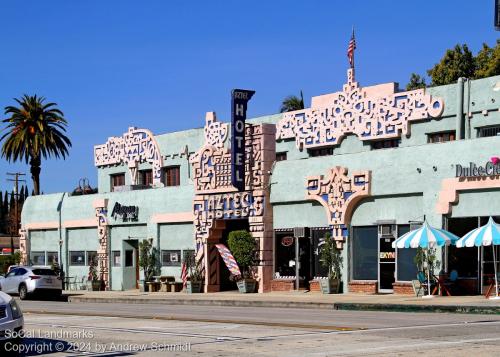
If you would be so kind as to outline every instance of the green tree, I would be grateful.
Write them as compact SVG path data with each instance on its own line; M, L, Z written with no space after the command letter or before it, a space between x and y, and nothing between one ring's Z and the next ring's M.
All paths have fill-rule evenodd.
M139 244L139 267L143 269L145 281L152 281L154 276L159 273L159 268L160 262L159 257L159 253L156 247L153 246L153 239L143 239Z
M466 44L461 45L457 45L452 49L448 49L442 59L431 69L427 71L428 75L431 77L433 86L449 84L457 81L459 77L474 78L476 65L474 56Z
M477 55L475 59L476 63L475 65L476 67L474 78L483 78L500 74L500 38L497 42L495 47L491 48L484 42L482 48Z
M407 91L423 88L427 87L426 86L426 82L424 77L419 75L415 73L412 73L408 84L406 85L406 89Z
M283 100L281 104L280 111L282 113L287 112L304 109L304 103L303 94L301 90L300 92L300 99L298 96L292 95L288 96Z
M2 148L2 157L4 157L9 161L24 161L30 164L30 170L33 182L34 195L40 194L40 184L41 158L45 159L52 156L65 158L68 153L68 148L71 147L71 142L65 135L67 122L62 111L59 110L56 103L45 103L45 98L34 96L25 95L20 99L14 98L19 106L9 106L5 107L5 114L10 116L2 121L8 125L3 129L6 131L0 139L3 143Z
M341 255L341 251L337 248L335 240L332 238L330 233L327 233L324 238L324 242L321 246L320 255L320 261L323 267L328 268L328 279L341 279L341 270L343 262L343 259Z
M250 269L255 263L255 254L257 246L256 241L248 231L244 230L237 230L229 233L228 240L228 246L235 259L239 266L242 273L243 278L247 278L251 277Z

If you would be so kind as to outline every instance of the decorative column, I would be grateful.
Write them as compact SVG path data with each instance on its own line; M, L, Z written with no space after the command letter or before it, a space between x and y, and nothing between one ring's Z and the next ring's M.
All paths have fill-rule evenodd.
M19 244L21 255L21 264L24 265L29 265L29 259L28 255L30 250L29 247L29 242L27 237L28 233L29 232L25 229L20 228L19 233Z
M109 246L108 239L108 224L107 213L108 199L98 199L93 202L93 205L96 213L97 223L97 230L99 242L99 247L97 252L99 277L105 284L105 290L110 290L109 264L108 247Z

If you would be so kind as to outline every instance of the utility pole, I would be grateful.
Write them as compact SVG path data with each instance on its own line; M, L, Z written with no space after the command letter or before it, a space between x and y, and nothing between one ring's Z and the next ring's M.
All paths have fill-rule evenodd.
M19 235L19 205L18 207L19 201L19 182L26 182L26 180L18 178L21 176L25 176L25 174L17 172L15 173L7 173L8 176L14 177L13 179L11 178L7 179L7 181L14 182L14 219L15 220L14 227L14 232ZM14 255L14 246L13 231L11 226L11 255Z

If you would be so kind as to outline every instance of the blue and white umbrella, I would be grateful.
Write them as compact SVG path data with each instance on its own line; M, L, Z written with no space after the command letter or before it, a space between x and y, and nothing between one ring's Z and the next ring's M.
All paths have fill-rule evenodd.
M468 247L492 246L493 250L494 269L494 273L496 293L496 298L499 299L498 292L498 280L497 273L496 254L494 246L496 245L500 245L500 225L493 221L492 217L490 217L487 224L481 227L477 228L473 230L468 233L463 237L456 242L457 248Z
M416 248L420 247L426 249L433 248L446 245L455 244L459 237L445 230L431 227L425 220L423 226L418 229L409 232L395 240L392 244L393 247L402 248Z
M440 246L447 246L458 241L459 237L445 230L431 227L425 220L422 227L407 233L395 240L392 244L393 248L419 248L428 249ZM427 297L431 297L430 284L430 268L428 262L427 275L428 294Z

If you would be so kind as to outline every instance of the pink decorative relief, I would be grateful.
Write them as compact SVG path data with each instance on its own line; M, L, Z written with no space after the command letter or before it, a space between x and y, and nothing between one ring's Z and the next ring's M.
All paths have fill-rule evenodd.
M99 245L97 253L99 275L99 279L104 281L106 290L110 290L109 281L109 275L108 252L108 220L107 211L108 199L96 199L93 204L95 210L97 221L97 229Z
M360 200L370 195L371 185L371 175L370 171L355 171L351 177L348 176L348 168L338 166L329 170L328 176L326 178L322 175L307 177L307 199L314 200L318 202L325 208L333 237L336 241L339 248L341 248L348 234L348 227L352 214L353 209Z
M126 133L121 137L110 137L105 144L94 146L94 158L95 166L98 167L123 163L128 166L131 177L134 184L138 184L137 169L139 163L147 162L152 165L153 177L153 185L161 185L161 171L163 164L163 160L157 143L152 133L146 129L138 129L134 127L130 127Z
M444 109L444 103L442 99L425 94L425 88L406 92L400 92L384 95L372 94L373 90L361 88L354 78L354 69L348 69L348 83L343 86L343 91L332 94L330 105L314 107L302 110L284 113L282 119L277 123L276 140L295 138L298 149L338 145L347 134L356 134L360 140L367 141L398 137L410 134L409 122L418 121L440 116Z
M269 172L275 157L275 126L270 124L254 125L247 124L246 129L245 153L246 159L245 191L239 192L231 185L231 154L229 149L224 146L228 135L228 124L217 122L215 113L210 112L206 114L205 135L205 144L189 159L192 166L195 195L193 202L194 230L197 254L197 260L203 267L205 274L205 283L207 291L217 291L219 284L219 256L215 246L219 241L227 220L248 218L250 231L259 242L261 266L257 268L256 276L261 280L260 291L267 290L266 284L272 275L272 240L272 212L269 201Z

